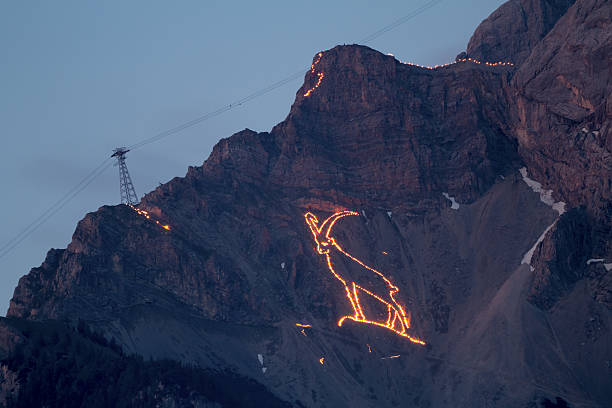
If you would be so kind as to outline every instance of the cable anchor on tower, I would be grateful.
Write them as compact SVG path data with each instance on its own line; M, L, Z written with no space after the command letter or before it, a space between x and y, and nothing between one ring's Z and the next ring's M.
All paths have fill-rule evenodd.
M135 206L139 201L137 196L129 173L127 168L125 154L130 151L130 150L125 147L119 147L114 149L111 157L116 157L118 162L114 165L119 167L120 179L120 191L121 203L126 205Z

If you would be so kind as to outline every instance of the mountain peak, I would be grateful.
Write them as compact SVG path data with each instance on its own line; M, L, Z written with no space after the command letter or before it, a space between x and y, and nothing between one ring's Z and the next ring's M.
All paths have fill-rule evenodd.
M266 133L246 129L219 141L206 161L144 196L138 208L109 205L84 216L66 250L51 250L44 263L19 280L9 312L10 317L33 320L86 321L128 351L148 357L173 359L211 369L227 368L257 381L280 398L298 406L476 406L493 399L498 406L536 406L548 400L567 401L569 406L604 405L612 398L605 361L610 361L612 232L610 220L610 171L609 68L611 3L600 0L578 0L564 13L570 2L551 0L511 0L478 27L464 58L445 66L428 68L402 62L362 45L343 45L317 53L286 119ZM552 210L562 200L569 207L567 212Z
M533 49L546 35L576 0L510 0L503 4L478 26L468 43L467 55L473 58L489 61L499 61L510 60L517 66L525 61Z

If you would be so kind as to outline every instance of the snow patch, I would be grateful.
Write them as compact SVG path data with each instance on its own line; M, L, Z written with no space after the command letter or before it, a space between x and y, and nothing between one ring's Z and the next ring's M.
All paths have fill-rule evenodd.
M526 167L522 167L519 171L522 176L523 180L532 190L540 195L540 200L545 204L551 207L561 215L565 212L565 203L561 201L559 202L555 202L552 196L553 190L545 190L542 186L542 184L528 177Z
M524 264L531 265L531 261L536 248L544 239L546 235L556 223L558 219L557 219L550 225L546 228L546 229L540 236L536 242L524 256L520 264ZM531 268L532 272L534 269L532 266Z
M451 209L458 210L460 206L459 202L458 204L454 197L449 196L449 194L445 192L442 193L444 197L451 201Z
M612 263L605 263L604 264L605 260L604 258L593 258L586 261L586 264L589 265L592 263L603 263L604 268L608 271L612 270Z
M367 218L364 210L361 210L361 212L364 218Z
M283 270L285 269L285 262L282 262L280 265Z
M553 192L552 190L547 190L542 187L542 184L528 177L526 167L522 167L519 171L523 180L534 192L538 193L542 202L549 206L561 216L565 211L565 203L561 201L555 202L552 196ZM552 224L547 227L530 250L525 254L520 264L526 264L531 265L533 254L538 245L543 241L546 235L552 228L555 225L559 218L557 218ZM530 268L533 272L534 268L530 266Z
M261 366L262 373L266 374L264 373L267 371L267 367L265 367L263 366L264 362L264 359L262 354L257 354L257 357L259 362L262 367Z
M390 219L392 216L392 211L387 211L387 214Z

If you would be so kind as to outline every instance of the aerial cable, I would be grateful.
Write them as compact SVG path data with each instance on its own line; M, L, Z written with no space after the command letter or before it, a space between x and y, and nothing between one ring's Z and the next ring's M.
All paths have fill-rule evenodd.
M13 249L40 227L44 223L61 209L77 195L88 186L112 164L110 158L107 158L76 185L32 222L13 238L3 245L0 249L0 260L4 257Z
M264 95L300 77L304 74L304 68L287 77L249 95L196 118L170 129L164 131L127 147L129 150L134 150L146 145L157 141L168 136L172 135L219 115L259 97Z
M407 22L413 18L433 7L444 0L431 0L415 10L409 14L406 15L362 39L360 43L366 44L388 32Z
M35 224L46 217L57 205L60 205L63 200L74 191L76 190L84 183L102 167L110 159L106 159L101 163L76 185L63 196L55 203L44 212L30 224L27 226L18 234L10 241L1 247L0 248L0 253L5 250L5 248L9 246L11 241L18 239L24 234Z
M235 108L250 101L266 94L276 89L301 77L311 67L310 65L274 83L251 94L208 113L172 128L159 133L127 147L129 150L134 150L146 145L157 141L203 122ZM364 44L368 43L405 23L443 1L444 0L431 0L415 10L364 38L359 42Z
M129 150L134 150L172 135L210 119L251 101L301 77L310 67L310 65L276 82L250 94L236 101L184 123L159 133L127 147ZM77 195L105 170L110 158L108 158L93 170L80 182L13 238L0 248L0 259L2 258L43 224L48 218L56 213ZM378 30L360 41L365 44L396 28L429 9L444 0L431 0L407 15Z

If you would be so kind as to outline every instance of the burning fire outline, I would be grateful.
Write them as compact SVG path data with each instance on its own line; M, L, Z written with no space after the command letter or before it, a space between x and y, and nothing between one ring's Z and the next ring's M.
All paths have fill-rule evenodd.
M314 87L311 88L304 93L304 97L307 97L311 95L314 90L318 88L321 84L324 74L323 72L319 72L318 74L317 72L318 79ZM324 53L320 52L319 51L317 60L311 65L311 73L314 73L316 65L319 63L323 54Z
M466 58L462 58L450 63L432 66L428 66L402 61L398 61L402 64L430 70L435 70L460 63L470 63L492 67L505 66L514 66L513 62L505 61L492 62L482 61L469 57ZM318 79L314 86L306 91L303 96L308 97L320 86L325 75L325 72L318 72L317 75ZM315 67L320 61L323 55L323 51L317 54L317 58L311 65L310 73L315 73ZM391 54L386 54L389 56L394 56Z
M506 61L492 62L482 61L469 57L467 58L463 58L449 63L432 66L426 66L404 61L398 61L403 64L416 67L430 70L434 70L446 67L460 63L465 62L473 63L479 65L483 65L491 67L506 66L514 66L513 62ZM386 54L390 56L394 55Z
M355 313L353 316L342 316L337 323L340 328L344 321L348 319L361 323L374 325L385 328L407 339L416 344L425 345L424 341L407 333L410 326L410 316L397 301L394 296L400 289L379 271L367 265L344 250L330 234L335 223L344 216L359 215L356 211L341 211L333 214L319 224L318 218L310 212L304 214L305 220L313 236L316 245L315 249L318 254L325 255L327 265L329 270L343 285L348 299ZM348 282L339 274L335 271L330 254L333 249L370 271L380 276L389 287L388 297L391 303L354 282ZM370 320L365 316L363 308L360 303L359 296L360 291L366 293L386 305L388 312L388 317L385 323Z
M152 219L148 211L139 209L136 207L130 204L128 204L129 207L140 215L160 226L162 228L168 231L171 229L170 225L164 224L163 224L158 220L156 220Z

